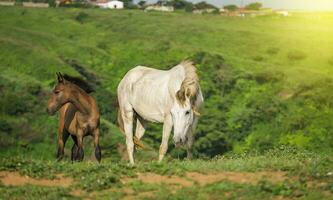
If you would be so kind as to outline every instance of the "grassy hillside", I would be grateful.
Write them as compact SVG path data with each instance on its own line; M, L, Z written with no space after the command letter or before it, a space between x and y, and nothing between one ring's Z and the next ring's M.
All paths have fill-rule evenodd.
M21 141L22 145L40 142L54 143L56 128L56 119L47 116L44 112L47 96L55 81L55 72L59 71L88 79L97 88L95 95L100 105L103 116L103 143L115 145L121 137L113 124L115 120L115 89L122 76L130 69L138 64L166 69L189 57L197 62L206 103L198 129L195 150L197 155L212 156L231 150L241 152L252 149L264 150L281 145L290 145L300 148L327 150L333 147L332 107L333 69L333 13L296 13L291 17L270 16L253 18L233 18L209 15L194 15L182 13L146 13L139 11L113 11L94 9L34 9L1 7L0 20L0 37L1 101L1 131L4 135L1 139L1 147L14 145ZM145 141L154 147L158 147L160 138L160 127L155 125L150 127ZM183 156L184 150L172 151L174 156Z
M15 7L0 7L0 156L0 199L34 199L38 198L55 199L109 199L111 194L114 199L182 199L186 198L201 199L218 199L222 196L231 199L332 199L333 99L333 13L295 13L290 17L270 16L250 18L224 17L213 15L194 15L186 13L163 13L122 10L116 11L93 9L39 9ZM175 149L171 143L166 161L161 164L155 162L161 137L161 125L150 125L143 141L156 150L135 152L138 163L135 167L129 167L124 159L125 150L124 139L115 124L116 109L115 92L118 83L127 71L137 65L145 65L167 70L187 57L196 62L205 99L205 104L195 137L195 156L200 159L192 161L182 160L185 154L184 149ZM71 141L66 145L66 160L55 163L57 123L57 117L48 117L45 111L48 96L55 82L55 75L58 71L87 79L97 90L93 94L98 101L102 114L101 124L103 161L99 166L90 160L91 140L85 140L86 158L84 162L71 164L68 157Z

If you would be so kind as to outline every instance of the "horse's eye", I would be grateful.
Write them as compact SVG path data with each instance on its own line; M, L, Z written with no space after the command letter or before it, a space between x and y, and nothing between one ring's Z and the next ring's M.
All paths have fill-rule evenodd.
M54 91L55 94L57 94L61 91L56 90L58 91Z
M190 113L190 111L186 111L185 115L189 115Z

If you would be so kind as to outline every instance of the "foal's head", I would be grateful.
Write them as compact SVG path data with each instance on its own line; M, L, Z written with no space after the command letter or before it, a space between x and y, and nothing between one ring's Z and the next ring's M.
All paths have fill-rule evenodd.
M58 82L54 89L53 90L51 95L48 101L47 111L50 115L54 115L62 106L70 101L70 98L72 90L71 83L64 78L61 73L57 73L57 76Z

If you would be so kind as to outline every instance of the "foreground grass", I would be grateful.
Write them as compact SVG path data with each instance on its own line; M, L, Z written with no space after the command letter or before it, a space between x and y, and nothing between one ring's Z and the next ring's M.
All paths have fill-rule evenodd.
M61 187L48 187L28 185L20 186L0 186L0 196L5 199L8 197L20 199L23 195L28 199L43 197L47 199L62 198L76 198L85 197L103 199L107 199L111 196L115 199L120 199L126 197L137 196L138 199L156 198L163 199L207 199L218 199L222 197L233 199L254 199L263 198L268 199L277 197L300 198L306 199L333 198L333 180L332 176L333 164L332 155L319 154L291 149L275 149L262 154L256 154L230 155L209 160L167 160L161 163L142 161L138 160L137 164L133 167L129 166L127 161L116 161L106 157L101 164L89 161L78 163L72 163L66 160L60 162L41 160L33 158L27 159L22 157L2 158L0 162L0 171L14 171L39 179L54 179L58 173L74 180L71 187L67 188ZM190 186L176 185L169 185L165 183L155 184L143 182L137 178L138 173L152 173L162 175L166 177L175 176L187 180L185 173L190 172L198 172L202 174L213 174L233 171L238 172L250 172L255 174L261 172L283 172L289 178L281 182L274 182L263 179L258 182L252 183L233 182L229 180L219 181L203 185L196 183ZM131 181L123 182L130 177ZM80 191L78 196L74 191Z

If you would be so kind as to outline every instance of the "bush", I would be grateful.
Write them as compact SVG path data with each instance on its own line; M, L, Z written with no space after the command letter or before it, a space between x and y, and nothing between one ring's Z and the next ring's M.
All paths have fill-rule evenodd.
M267 49L266 53L267 51L267 54L274 55L278 53L279 52L279 48L272 47L268 49Z
M195 8L199 10L208 9L216 9L218 8L204 1L203 1L201 2L200 2L194 5Z
M194 8L194 5L191 3L190 3L186 5L184 9L185 9L186 12L193 12Z
M232 11L236 11L238 7L235 5L227 5L223 7L225 10Z
M262 8L262 3L256 2L248 4L245 8L248 10L260 10L261 6Z
M252 60L260 62L264 60L264 57L259 55L252 58L254 59Z
M75 20L82 24L85 22L86 22L86 21L89 17L90 16L86 13L84 12L80 12L76 15Z
M290 51L288 54L288 59L291 60L296 60L294 61L298 60L302 60L306 58L307 57L305 53L299 50L294 50L296 51Z
M48 0L48 3L50 7L56 7L56 1L54 0Z
M328 63L333 66L333 55L330 59L329 57Z

